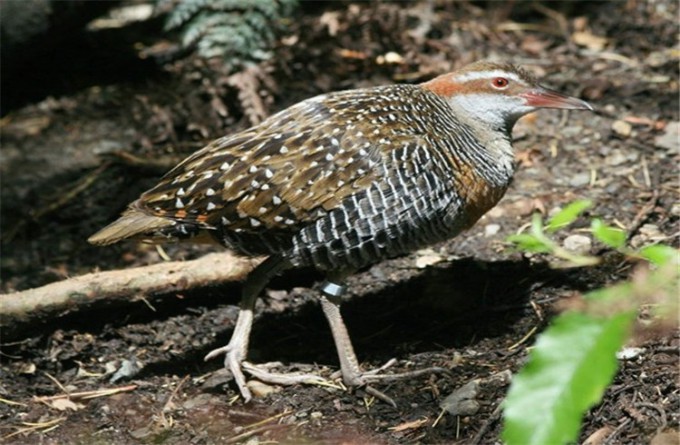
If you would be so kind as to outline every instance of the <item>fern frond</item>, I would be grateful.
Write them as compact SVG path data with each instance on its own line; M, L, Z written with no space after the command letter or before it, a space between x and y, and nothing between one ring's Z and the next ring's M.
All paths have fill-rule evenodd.
M158 7L170 8L165 26L167 30L180 29L182 34L181 40L183 48L195 47L199 55L205 58L222 57L227 65L235 69L245 64L268 59L271 55L270 49L282 27L283 19L291 15L298 0L158 0Z

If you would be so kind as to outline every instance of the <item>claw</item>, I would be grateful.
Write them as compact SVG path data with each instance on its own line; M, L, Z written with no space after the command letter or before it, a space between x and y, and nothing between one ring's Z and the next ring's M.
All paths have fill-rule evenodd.
M230 349L229 345L227 345L220 348L217 348L211 351L204 357L204 361L207 361L212 359L220 355L228 353Z
M367 385L362 389L368 394L390 405L394 408L398 408L396 402L391 398L385 394L378 390L368 385Z

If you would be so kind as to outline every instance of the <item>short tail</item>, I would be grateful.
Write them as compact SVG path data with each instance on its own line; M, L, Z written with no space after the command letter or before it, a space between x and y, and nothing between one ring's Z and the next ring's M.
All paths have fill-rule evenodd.
M109 245L125 239L145 239L154 240L160 238L168 239L168 233L173 231L174 226L178 225L176 221L161 217L149 215L133 208L126 211L120 218L88 238L89 243L97 245Z

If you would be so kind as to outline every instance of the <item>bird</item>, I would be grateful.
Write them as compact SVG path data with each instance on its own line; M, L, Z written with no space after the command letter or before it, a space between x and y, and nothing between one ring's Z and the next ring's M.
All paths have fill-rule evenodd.
M249 129L214 140L181 162L127 208L118 219L87 239L94 245L106 245L128 239L156 242L212 240L246 257L267 256L247 277L242 287L239 313L229 344L210 352L205 359L222 356L245 402L252 398L244 372L264 382L280 384L309 383L321 378L312 374L275 374L246 360L256 300L272 277L290 268L313 267L326 278L320 286L319 301L335 342L343 381L348 387L360 387L391 404L395 401L369 384L374 375L361 369L340 311L340 300L347 290L346 279L353 273L388 258L400 256L459 235L499 202L510 185L516 167L511 140L512 127L521 116L542 108L594 110L588 102L542 87L531 73L509 62L481 60L419 84L396 84L325 93L302 101L270 116Z

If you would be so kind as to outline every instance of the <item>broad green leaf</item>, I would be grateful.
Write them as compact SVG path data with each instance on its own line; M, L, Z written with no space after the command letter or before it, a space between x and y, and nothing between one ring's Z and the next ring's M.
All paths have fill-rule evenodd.
M594 219L591 224L591 229L594 236L603 243L613 248L618 249L622 248L624 246L627 234L622 230L606 225L599 219Z
M571 223L577 219L581 213L592 206L592 202L589 200L579 200L569 204L563 209L553 216L548 222L546 227L546 231L551 233Z
M507 238L507 241L515 244L520 250L528 252L543 253L552 251L552 246L546 243L542 240L530 234L515 234L517 235L512 235Z
M660 244L650 245L643 248L639 251L640 256L646 259L654 265L661 266L672 262L676 264L680 264L680 251L669 246Z
M502 436L507 445L535 445L576 443L582 416L590 407L599 402L617 369L615 354L622 346L634 317L633 310L607 318L599 318L576 312L565 313L556 318L550 328L540 335L526 365L514 378L504 405L505 424Z

